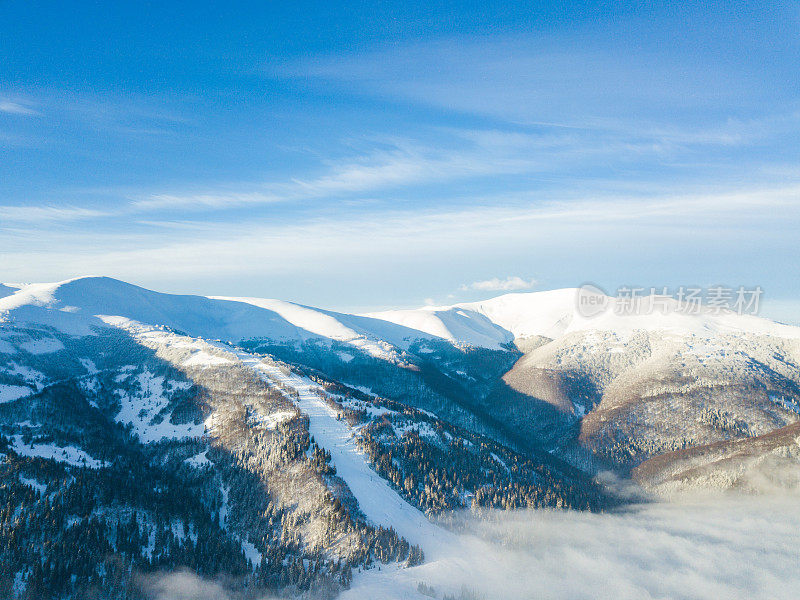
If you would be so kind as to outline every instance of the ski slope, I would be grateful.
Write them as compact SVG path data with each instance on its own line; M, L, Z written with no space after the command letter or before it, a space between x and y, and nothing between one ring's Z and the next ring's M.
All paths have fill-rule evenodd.
M352 431L345 421L337 420L335 411L324 402L317 393L322 388L310 380L292 373L285 373L277 366L264 363L259 357L237 350L237 355L244 364L255 371L268 382L275 382L295 390L300 395L295 404L309 417L311 434L319 445L330 452L337 475L343 479L350 489L366 517L374 524L392 528L410 542L423 548L427 558L435 557L454 537L451 533L431 523L421 511L407 503L393 488L370 467L364 454L356 445Z

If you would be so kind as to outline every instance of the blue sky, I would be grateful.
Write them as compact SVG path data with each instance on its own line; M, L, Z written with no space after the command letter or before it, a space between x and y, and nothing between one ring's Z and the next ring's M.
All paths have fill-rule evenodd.
M502 288L549 289L592 281L612 291L619 286L762 285L769 314L796 322L800 304L797 234L800 217L800 3L682 5L667 3L432 2L82 3L16 2L0 1L0 281L57 280L83 274L107 274L163 291L276 297L335 308L355 310L471 300L501 293Z

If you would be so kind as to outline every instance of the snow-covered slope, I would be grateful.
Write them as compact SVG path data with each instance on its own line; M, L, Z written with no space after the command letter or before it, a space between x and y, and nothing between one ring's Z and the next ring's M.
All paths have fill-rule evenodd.
M87 277L46 284L8 284L0 286L0 319L51 325L63 331L78 330L85 333L90 324L101 324L95 318L101 316L118 316L143 323L166 326L206 338L236 341L259 338L283 342L313 339L342 341L361 349L370 354L383 357L420 339L442 339L455 343L488 348L502 348L513 342L539 336L552 339L583 331L608 331L623 335L638 331L663 331L679 335L712 336L719 333L746 333L800 339L800 328L780 324L761 318L705 308L697 314L687 313L672 299L660 299L657 309L650 310L644 301L639 311L632 315L615 298L601 297L607 309L595 316L585 317L578 307L579 290L570 288L543 292L508 294L484 301L407 310L394 310L357 315L340 313L273 299L162 294L107 277Z
M759 436L720 442L670 452L653 457L633 469L632 475L638 482L648 488L667 493L695 488L734 488L750 491L777 491L783 489L797 489L800 476L797 466L800 455L800 421Z
M0 284L0 298L3 298L12 294L18 291L18 288L12 286L8 284Z
M128 330L142 343L155 335L161 352L192 346L176 368L231 367L231 358L214 353L215 339L321 372L332 379L374 389L377 394L436 414L441 420L489 436L502 443L528 439L589 471L598 459L605 466L629 469L652 457L684 448L762 436L800 421L800 328L706 307L690 312L670 298L655 297L656 308L643 301L632 315L623 302L594 292L593 300L605 308L587 317L584 288L504 295L486 301L357 315L345 314L278 300L162 294L109 278L94 277L49 284L8 284L0 286L0 379L0 406L6 406L42 391L45 369L51 382L61 377L57 365L89 355L70 356L68 336L90 334L97 328ZM119 421L131 426L143 440L165 437L160 430L151 435L138 420L151 418L165 406L160 393L120 396L123 412ZM521 352L489 353L482 349L509 349L514 343ZM389 363L368 364L354 356L384 359ZM173 437L194 434L175 427L167 432ZM70 363L81 375L92 369Z
M800 338L800 328L776 323L766 319L703 307L700 311L688 310L674 299L656 296L653 300L643 300L635 311L630 311L624 300L594 294L607 308L598 314L588 317L579 308L578 299L586 294L575 287L541 292L508 294L484 301L446 306L370 313L366 316L393 322L456 342L492 348L499 347L512 341L538 336L554 339L576 332L596 330L627 334L640 330L649 331L663 331L679 335L712 336L716 334L741 332L787 338Z
M277 300L229 298L163 294L106 277L86 277L49 284L28 284L19 288L3 287L0 299L0 321L43 324L70 333L88 334L92 326L103 326L102 317L122 317L136 322L167 327L208 339L219 339L236 342L247 339L262 338L280 342L296 342L310 339L342 341L377 357L392 358L396 347L403 347L411 340L430 336L386 321L325 311Z
M324 338L345 342L375 356L383 356L392 351L389 345L399 348L407 348L410 341L431 336L424 333L393 322L362 316L336 312L315 308L280 300L244 297L240 298L233 297L211 296L212 300L246 304L275 313L288 322L305 332Z
M487 301L417 309L385 311L367 314L372 317L398 323L456 342L485 347L495 348L521 338L537 335L554 338L562 334L573 318L576 290L564 289L555 291L524 294L508 294Z

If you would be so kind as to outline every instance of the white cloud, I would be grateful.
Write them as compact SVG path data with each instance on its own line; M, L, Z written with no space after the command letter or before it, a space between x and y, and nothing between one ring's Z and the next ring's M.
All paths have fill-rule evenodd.
M448 596L461 599L514 600L545 598L552 600L633 600L663 598L678 600L715 600L719 598L746 598L756 600L789 600L797 597L800 575L796 566L800 532L800 510L795 493L785 491L772 495L753 496L715 495L677 498L674 502L652 502L602 514L560 510L488 511L479 518L467 513L455 516L459 532L453 544L440 550L437 556L414 568L377 567L358 574L351 588L342 592L341 600L422 598L417 592L420 582L436 590L436 599ZM185 569L168 573L140 575L138 583L152 600L227 600L240 597L214 580L204 579Z
M213 293L232 285L264 285L259 289L239 288L238 295L294 295L307 280L318 286L303 301L325 303L322 297L335 282L338 303L374 294L367 302L373 311L387 303L418 303L424 296L445 294L467 280L473 270L502 267L520 276L535 270L541 282L578 283L615 262L627 275L636 264L671 256L688 263L703 255L706 270L751 259L751 243L776 256L785 255L796 241L793 225L800 217L799 188L789 187L780 190L758 189L734 193L622 199L615 197L550 201L505 197L505 205L490 198L482 207L363 211L358 214L308 213L279 221L256 217L229 222L166 223L172 229L127 223L125 228L87 230L86 226L67 228L39 225L28 229L0 227L0 246L3 250L3 278L10 280L58 280L91 270L157 288L164 287L177 291L189 287ZM377 288L390 288L376 304ZM762 286L771 283L761 275L752 275ZM747 281L754 270L742 271Z
M316 173L297 176L285 175L259 182L203 186L134 195L128 209L138 213L166 210L223 210L239 207L314 200L360 200L362 194L386 195L400 189L431 184L481 182L481 178L498 178L498 187L511 186L523 177L548 174L548 180L567 176L573 187L605 187L620 190L636 184L637 180L613 181L597 178L585 179L574 175L575 170L585 166L588 173L598 160L604 163L642 160L643 156L662 156L674 161L674 151L707 144L727 145L745 137L751 138L777 128L783 131L791 124L800 125L800 112L779 118L756 120L749 123L729 122L723 127L706 130L655 127L645 132L641 124L631 130L621 131L622 124L613 125L618 131L599 134L567 127L547 127L534 133L496 129L474 129L440 128L440 138L434 144L395 138L374 139L375 146L345 158L324 162ZM642 185L651 195L660 182L646 181ZM429 200L449 202L465 200L457 196L450 198L433 197ZM659 184L674 188L674 182L668 179Z
M253 184L249 187L240 185L231 190L217 189L193 193L161 193L134 200L133 208L140 211L183 208L221 209L239 206L342 196L433 182L442 182L486 176L520 174L541 168L541 159L532 157L533 151L539 142L534 136L523 136L527 143L522 149L519 142L513 145L503 141L501 133L495 135L491 146L477 134L472 136L465 132L460 132L455 136L464 146L464 139L468 140L469 147L457 149L446 147L429 148L422 145L393 140L394 149L368 152L342 161L328 163L325 172L315 177L295 177L282 181ZM553 152L553 141L547 141L548 151Z
M30 116L34 116L39 114L37 111L17 102L13 102L5 100L0 100L0 112L17 115Z
M138 211L170 209L204 208L208 209L227 208L241 205L256 204L265 204L284 201L289 198L272 193L255 191L243 192L227 192L223 190L211 191L212 192L179 194L154 194L145 198L138 199L133 202L133 208Z
M494 278L487 280L477 281L470 284L461 285L459 289L463 291L473 290L486 291L515 291L533 288L537 283L535 279L524 279L518 276L509 276L504 279Z

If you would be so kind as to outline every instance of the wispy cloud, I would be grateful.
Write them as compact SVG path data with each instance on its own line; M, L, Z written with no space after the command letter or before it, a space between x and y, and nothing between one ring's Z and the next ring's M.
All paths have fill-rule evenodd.
M110 213L103 211L74 206L0 206L0 221L9 222L25 223L67 221L72 221L105 216Z
M41 114L25 103L23 103L0 99L0 112L14 115L27 116L35 116Z
M205 209L217 209L256 204L266 204L286 201L293 197L288 194L284 195L273 193L252 191L248 192L227 192L221 190L211 192L201 193L171 194L155 194L142 198L137 199L132 202L132 208L136 211L144 211L184 209L196 208Z
M510 276L503 279L498 278L494 278L486 280L476 281L469 284L463 284L458 288L462 291L476 290L481 291L517 291L527 289L532 289L537 283L535 279L524 279L518 276Z
M222 209L245 205L264 204L331 197L339 198L349 195L421 184L491 176L523 173L540 167L542 159L535 155L520 153L518 147L511 151L498 145L492 146L499 152L492 154L486 143L472 143L467 147L455 148L450 144L433 147L407 141L392 140L392 150L375 150L350 159L328 163L323 174L310 177L294 177L281 181L251 185L249 190L241 191L241 184L234 190L219 189L198 193L161 193L135 199L131 205L139 211L188 208ZM533 149L534 139L528 137L528 150Z
M487 114L525 123L543 122L585 126L602 125L610 118L655 116L666 112L676 117L693 110L715 106L720 110L746 104L755 97L762 99L765 93L752 83L764 76L747 64L734 68L710 56L708 61L694 61L695 54L665 53L656 48L640 47L632 53L622 40L614 46L601 36L582 37L579 44L573 37L541 34L535 37L511 36L474 39L449 39L396 46L370 53L311 57L272 71L277 76L295 76L344 85L352 89L474 113Z
M324 161L315 174L278 177L258 183L242 183L201 187L196 185L190 190L131 195L131 210L138 212L173 210L222 210L240 207L318 200L357 201L362 194L387 194L434 184L490 183L493 188L507 187L522 177L538 177L544 180L567 179L573 183L589 179L598 162L628 164L646 155L657 156L675 151L679 134L674 132L657 144L647 139L598 138L581 134L571 129L524 131L495 128L491 129L440 128L436 141L431 143L394 137L375 140L371 148L346 158ZM437 200L426 191L429 201ZM450 192L452 201L457 198Z
M493 36L489 38L457 38L396 45L369 52L307 57L269 70L271 76L293 78L308 86L333 87L340 93L351 93L389 99L459 114L482 116L531 127L571 130L587 144L600 147L612 140L660 146L662 150L692 146L741 147L766 139L790 136L800 131L795 90L768 70L756 69L752 57L729 55L725 61L701 45L685 52L664 52L655 40L637 44L635 52L626 44L627 32L620 31L612 43L605 34L580 36L542 33L535 36Z

